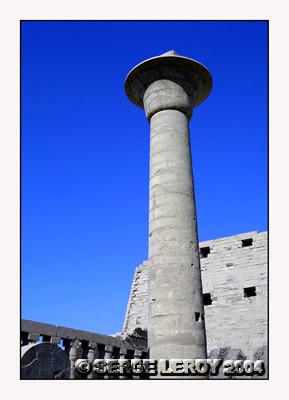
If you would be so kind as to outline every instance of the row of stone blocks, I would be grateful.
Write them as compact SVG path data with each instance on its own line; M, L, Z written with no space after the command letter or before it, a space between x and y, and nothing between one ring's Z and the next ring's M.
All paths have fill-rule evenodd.
M133 335L128 335L124 340L120 337L115 337L103 335L40 323L32 321L22 320L21 337L22 335L21 360L21 379L96 379L96 374L82 375L75 372L75 360L82 358L92 361L96 358L105 359L143 359L148 358L146 333L140 329L135 331ZM208 358L216 358L224 360L232 359L245 360L246 356L241 349L228 348L215 349L210 352ZM267 370L268 361L267 347L263 346L254 354L254 360L264 359ZM224 376L221 368L218 375L208 377L211 379L241 379L245 377L236 377ZM105 375L97 379L137 379L138 377L132 376L120 377L116 375L115 377ZM267 379L267 372L261 376L246 377L250 379ZM37 342L41 336L43 342Z
M27 320L21 320L21 379L74 379L80 377L75 375L75 360L82 358L86 358L92 360L96 358L104 359L119 358L147 358L147 343L146 336L137 331L132 335L128 335L124 338L105 335L48 324Z

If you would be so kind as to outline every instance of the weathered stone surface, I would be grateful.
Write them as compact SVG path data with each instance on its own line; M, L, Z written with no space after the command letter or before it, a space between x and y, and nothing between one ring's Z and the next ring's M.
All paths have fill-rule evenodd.
M216 349L216 348L211 350L208 356L208 358L212 359L231 360L244 360L247 358L246 357L241 349L236 348L232 348L229 346L224 348ZM225 375L224 373L223 366L222 364L219 370L217 375L210 375L210 379L238 379L247 378L247 376L241 375L236 376Z
M30 332L28 335L28 341L31 342L35 342L39 340L40 334L39 332Z
M159 56L151 58L142 62L133 68L129 73L126 79L125 86L126 93L129 99L135 104L143 108L144 106L143 100L145 91L152 82L163 79L169 79L174 82L183 86L188 94L194 96L194 106L198 105L207 98L211 90L212 84L212 80L211 76L207 70L203 65L196 61L178 54L174 51L170 51Z
M149 289L148 346L151 359L167 358L206 358L206 345L203 302L194 193L194 187L192 174L189 123L193 107L201 103L209 94L212 83L211 76L205 67L193 60L178 55L174 50L160 56L145 61L134 68L127 77L125 86L127 95L131 101L145 110L146 117L150 122L150 194L149 227ZM170 265L166 260L171 254L175 258Z
M129 298L125 317L124 321L123 332L127 334L131 334L138 327L142 328L147 329L148 325L148 262L146 261L137 267L134 275Z
M131 334L127 334L124 339L126 343L128 343L133 347L142 351L147 352L147 344L148 346L147 339L147 331L143 330L140 328L136 328Z
M70 364L68 355L56 345L48 343L40 343L36 344L31 344L21 347L21 379L69 379L69 370Z
M173 110L175 109L181 111L186 115L190 117L194 103L193 91L191 95L184 91L181 85L177 83L170 80L165 79L161 79L154 82L147 88L144 94L144 106L146 117L150 120L153 115L160 111L167 110Z
M148 330L150 357L157 359L164 358L206 358L205 335L204 323L203 319L196 319L196 313L204 315L203 306L200 267L198 256L198 241L195 220L194 193L192 177L188 121L185 114L177 110L164 110L154 114L151 120L150 217L149 232L149 304L150 312ZM174 255L174 261L170 265L165 261L168 255Z
M199 243L200 249L210 247L210 252L206 258L201 258L201 270L203 293L209 293L213 303L204 307L205 313L207 344L208 352L215 348L225 348L229 346L242 349L248 358L252 360L257 349L267 343L267 232L258 232L254 231ZM133 282L123 329L127 333L131 333L137 327L147 330L148 324L148 263L146 261L136 269ZM256 287L256 296L250 297L244 297L244 291L245 287ZM242 239L253 238L252 246L242 248ZM169 265L175 262L176 256L166 256L163 261Z
M56 326L54 325L43 323L33 321L29 320L23 320L25 319L21 320L21 331L24 332L41 332L41 335L53 336L57 336L56 331Z
M119 336L114 337L112 336L99 334L81 330L47 324L40 323L35 321L25 320L21 320L21 336L23 343L27 344L28 340L32 341L37 341L41 335L45 342L49 342L53 343L54 341L58 343L63 339L65 346L78 346L79 342L90 343L98 344L103 346L108 345L118 348L125 346L130 350L134 350L134 347L127 342L126 342ZM47 335L49 333L54 334L54 336ZM32 332L28 331L33 328Z
M208 348L229 346L242 349L248 358L252 359L257 348L267 342L267 307L267 232L249 232L242 234L201 243L200 248L210 246L210 254L205 258L201 259L202 280L204 293L211 293L212 304L205 307L206 328L207 332ZM244 288L256 287L256 296L245 297ZM253 238L252 246L242 248L242 239Z
M269 367L268 362L268 347L267 345L263 345L258 348L253 357L254 360L263 360L264 362L265 367L265 371L264 375L258 377L258 379L268 379L269 375L268 370Z
M75 361L79 358L95 357L96 358L115 358L126 356L132 357L136 348L146 355L147 351L147 341L146 334L140 331L136 331L134 335L123 335L119 337L98 334L80 330L40 323L33 321L21 320L21 336L23 343L21 350L23 355L21 363L21 379L62 379L66 378L75 379L83 379L80 375L75 372L74 367ZM62 356L70 363L68 368L61 370ZM37 345L33 344L25 345L29 341L37 341L41 336L44 342ZM62 341L65 351L63 351L52 342L59 343ZM46 333L52 333L59 336L50 336ZM87 379L92 379L94 374L90 374ZM33 328L33 332L28 331Z
M59 337L51 337L50 342L50 343L55 344L60 344L61 342L61 338Z
M60 326L57 326L57 335L58 337L72 339L72 340L77 338L90 341L91 339L91 334L90 332L74 329L64 327Z

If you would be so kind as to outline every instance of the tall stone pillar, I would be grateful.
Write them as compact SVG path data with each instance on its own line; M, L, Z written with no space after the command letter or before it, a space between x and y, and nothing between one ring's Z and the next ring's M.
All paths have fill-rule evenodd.
M143 108L150 125L150 196L149 219L149 314L148 336L150 359L165 359L206 358L206 341L203 304L196 215L191 158L189 123L193 108L201 103L209 95L212 84L211 76L205 67L190 58L180 56L176 52L172 51L144 61L131 70L126 79L125 87L128 98L135 104Z

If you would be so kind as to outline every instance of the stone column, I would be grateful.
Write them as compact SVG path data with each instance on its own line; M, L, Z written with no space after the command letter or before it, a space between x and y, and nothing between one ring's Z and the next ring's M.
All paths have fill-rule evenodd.
M97 348L97 343L91 342L89 342L89 348L87 358L92 365L94 360L96 358ZM92 371L88 374L87 379L94 379L96 378L96 374L92 373L94 372Z
M191 157L189 123L193 108L201 103L210 94L212 79L206 68L196 61L178 55L174 50L160 56L149 59L136 66L127 76L125 86L127 95L132 102L144 109L147 118L150 123L150 188L149 221L149 313L148 338L150 358L154 359L185 358L206 358L206 342L197 228Z
M113 347L109 345L106 345L105 348L105 353L104 358L105 360L112 359ZM104 379L112 379L111 376L107 375L104 375Z
M127 353L127 349L125 347L121 347L120 350L119 360L120 359L126 359ZM119 378L120 380L127 379L127 376L123 375L119 375Z
M139 360L141 359L142 355L142 351L139 350L135 350L134 353L134 359ZM140 375L135 375L134 374L133 379L140 379Z
M70 346L69 356L70 364L70 379L75 379L75 363L78 357L78 351L79 343L80 343L79 339L74 339L76 340L71 341Z

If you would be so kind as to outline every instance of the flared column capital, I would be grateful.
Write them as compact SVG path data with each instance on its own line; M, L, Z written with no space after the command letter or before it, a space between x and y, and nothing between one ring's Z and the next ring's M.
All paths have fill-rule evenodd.
M125 86L126 93L129 99L135 104L145 110L146 116L149 121L156 112L168 109L173 109L181 111L190 118L193 107L197 106L208 97L212 87L212 79L210 74L206 68L198 62L192 59L178 55L174 50L159 56L148 59L139 64L132 69L126 77Z

